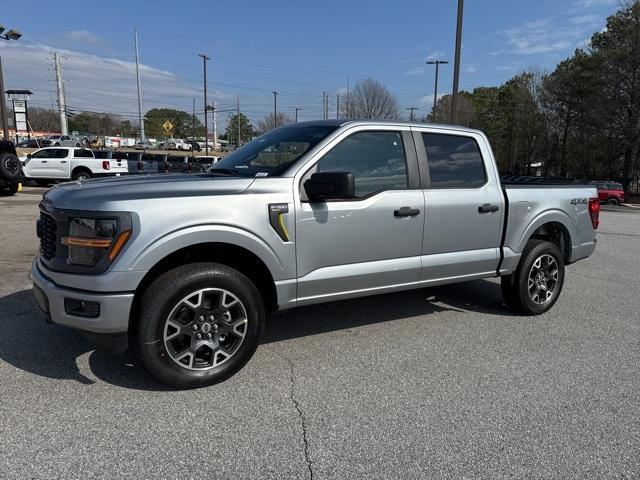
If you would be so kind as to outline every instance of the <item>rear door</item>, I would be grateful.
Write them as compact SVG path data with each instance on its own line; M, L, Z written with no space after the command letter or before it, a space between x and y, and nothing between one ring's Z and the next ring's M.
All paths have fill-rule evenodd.
M299 199L296 204L296 247L298 278L298 303L303 304L335 298L345 298L404 287L419 283L421 250L424 220L424 195L419 183L414 145L408 127L375 129L367 127L359 127L342 133L312 166L308 166L297 185ZM319 202L307 201L303 183L315 171L325 172L336 171L350 172L354 175L357 198ZM396 214L404 207L403 211L415 210L414 214L405 216Z
M495 168L486 164L492 157L485 138L476 133L431 129L415 129L414 135L423 185L425 189L425 209L426 213L422 251L422 280L427 283L440 280L481 277L495 272L499 259L499 251L504 211L504 200Z

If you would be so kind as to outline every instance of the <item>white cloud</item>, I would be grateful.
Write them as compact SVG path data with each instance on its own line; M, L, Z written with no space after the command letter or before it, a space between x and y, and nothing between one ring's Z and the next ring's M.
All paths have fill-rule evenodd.
M77 43L90 44L95 44L99 42L100 38L95 34L87 30L76 30L67 33L64 38L68 41Z
M473 74L477 73L477 65L475 64L469 64L464 67L464 72L469 74Z
M574 2L574 6L587 9L596 7L612 5L618 3L618 0L577 0Z
M569 22L574 25L598 25L603 19L601 15L591 14L586 14L584 15L580 15L569 18Z
M137 96L135 70L135 63L112 58L106 58L66 49L57 49L61 59L67 104L70 109L78 111L85 110L118 114L135 118L137 113ZM2 42L0 48L5 74L5 83L7 88L26 88L32 90L34 94L31 99L31 106L49 107L56 99L52 54L55 49L46 45L34 45ZM165 107L180 108L191 112L192 98L201 99L201 88L169 71L159 69L144 64L140 66L144 108ZM223 92L214 90L209 92L210 98L224 99L231 96Z
M407 70L402 74L405 75L410 76L413 75L418 75L423 74L426 70L426 66L424 65L418 65L420 66L415 66Z
M525 23L519 26L508 29L500 32L506 37L507 41L511 47L510 53L525 55L554 52L567 49L576 43L579 38L583 35L584 27L576 25L558 25L548 18L538 20Z
M427 60L435 60L440 59L446 55L444 51L438 50L436 50L427 56Z

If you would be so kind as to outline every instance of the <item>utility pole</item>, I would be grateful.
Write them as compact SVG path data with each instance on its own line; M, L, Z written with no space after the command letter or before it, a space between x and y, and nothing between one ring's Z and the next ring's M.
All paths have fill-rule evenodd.
M195 98L193 98L192 107L192 121L191 136L194 137L195 137L195 121L196 117L195 112ZM205 114L206 116L206 111Z
M138 106L139 125L140 131L140 140L141 142L145 140L144 119L142 113L142 98L140 77L139 68L139 56L138 43L137 28L134 28L135 59L136 65L137 92Z
M303 109L296 107L295 110L295 121L297 124L298 120L298 112Z
M205 54L199 54L200 58L201 56L203 60L204 85L204 110L205 110L204 114L205 134L205 153L207 156L209 152L208 131L208 118L207 109L208 105L207 96L207 62L210 58Z
M216 104L214 100L213 104L213 108L212 109L213 113L212 118L213 116L213 149L215 150L217 147L217 119Z
M54 52L54 62L55 68L57 89L58 101L61 129L61 135L68 135L68 129L66 113L66 107L63 81L61 73L61 70L58 52Z
M409 107L406 109L410 111L410 122L413 122L414 120L414 111L417 110L417 107Z
M457 105L459 84L460 64L461 51L462 33L463 14L464 0L458 0L457 22L456 35L454 69L453 88L451 106L450 123L455 124L457 120Z
M240 119L240 103L239 96L237 96L237 124L237 148L240 148L240 144L241 140L240 138L241 134Z
M432 123L435 123L436 116L437 96L438 87L439 69L439 64L447 64L450 62L446 61L436 60L434 61L427 61L426 64L431 64L435 65L435 78L434 95L433 108L432 119Z
M6 105L4 81L3 77L2 62L0 57L0 94L1 98L0 105L0 113L2 126L3 136L4 141L9 139L9 135L7 123Z
M346 113L345 117L348 118L350 118L350 105L349 101L350 95L350 80L348 76L347 78L347 88L346 107Z
M341 95L337 94L336 115L336 119L340 118L339 117L340 101L340 96Z
M277 117L277 97L278 93L277 91L273 91L274 101L274 128L277 128L278 124Z
M323 119L327 120L326 119L326 93L327 92L323 91L322 109L323 115Z

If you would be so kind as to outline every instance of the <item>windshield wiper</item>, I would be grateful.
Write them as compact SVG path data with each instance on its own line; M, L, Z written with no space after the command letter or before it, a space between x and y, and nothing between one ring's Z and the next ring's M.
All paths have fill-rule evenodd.
M234 170L225 168L216 168L214 169L209 169L207 173L209 174L225 176L238 176L238 172Z

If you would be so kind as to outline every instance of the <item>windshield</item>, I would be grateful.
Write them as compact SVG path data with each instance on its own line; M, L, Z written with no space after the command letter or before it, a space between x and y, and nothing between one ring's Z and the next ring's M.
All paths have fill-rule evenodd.
M273 130L261 136L247 144L218 162L207 171L211 173L221 173L242 176L274 176L281 175L287 167L296 161L331 133L336 130L337 126L316 125L302 127L292 126Z

